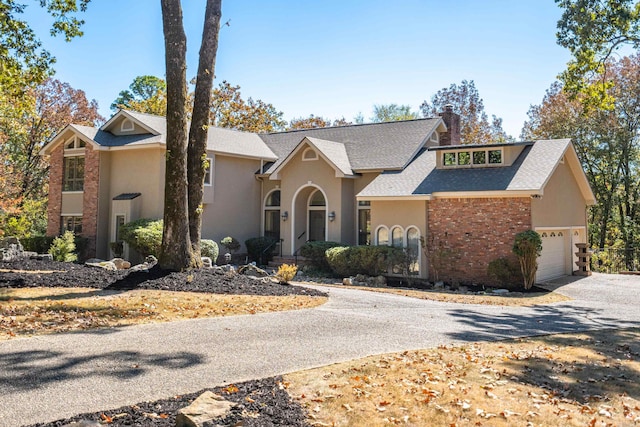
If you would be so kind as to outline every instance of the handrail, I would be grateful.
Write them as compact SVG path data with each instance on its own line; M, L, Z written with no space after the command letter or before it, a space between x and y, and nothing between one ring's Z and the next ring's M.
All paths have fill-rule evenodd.
M298 263L298 258L299 252L302 248L305 245L301 245L293 254L294 258L294 262L296 266ZM311 240L307 240L306 239L305 244L310 241ZM303 237L301 236L305 234L303 232L303 234L298 238Z
M277 244L283 241L283 239L278 239L280 240L275 240L275 241L264 249L261 253L259 259L261 265L264 265L264 256L267 251L271 249Z
M302 232L297 238L297 240L298 240L303 237L306 233L306 230Z

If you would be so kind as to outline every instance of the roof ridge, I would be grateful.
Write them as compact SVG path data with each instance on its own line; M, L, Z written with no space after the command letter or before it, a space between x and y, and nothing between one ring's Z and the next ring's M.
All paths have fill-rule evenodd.
M152 117L161 118L166 120L166 116L154 114L132 110L124 109L121 108L120 111L126 112L126 113L143 115Z
M359 123L353 123L348 125L330 126L314 128L297 129L287 130L288 131L273 132L259 133L259 135L266 135L283 134L301 132L317 130L328 129L333 129L353 127L384 125L392 123L402 123L440 119L440 117L425 117L421 118L404 120L391 121L383 122Z

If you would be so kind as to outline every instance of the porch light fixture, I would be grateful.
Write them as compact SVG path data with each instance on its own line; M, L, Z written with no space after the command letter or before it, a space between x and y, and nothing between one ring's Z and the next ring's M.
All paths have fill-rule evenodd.
M288 217L288 211L284 211L281 215L281 217L283 221L287 221Z
M335 212L333 211L329 213L328 216L329 221L333 222L335 220L336 216Z

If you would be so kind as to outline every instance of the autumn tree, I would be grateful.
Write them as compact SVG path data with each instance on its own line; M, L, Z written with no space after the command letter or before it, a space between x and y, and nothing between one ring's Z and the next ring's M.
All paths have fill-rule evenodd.
M559 44L569 50L573 57L567 68L560 76L565 88L573 96L582 92L582 102L592 106L611 108L613 100L607 89L612 82L605 77L608 59L623 46L640 47L640 3L636 0L555 0L564 13L558 23L557 39Z
M210 110L210 124L218 127L234 129L242 131L260 133L272 132L282 130L286 123L282 118L283 113L277 110L274 106L259 99L255 100L250 97L245 101L241 95L240 86L233 86L226 81L222 81L213 91L212 96L212 104Z
M382 104L373 106L373 115L370 119L371 122L376 123L417 119L420 115L416 112L412 112L411 107L407 105L389 104Z
M461 125L460 134L462 144L483 144L501 142L506 142L512 140L502 129L502 119L493 115L490 123L481 98L473 80L469 81L463 80L460 85L452 84L447 88L442 89L432 96L430 102L425 100L420 107L423 117L435 117L444 110L445 105L452 105L454 112L461 116L460 121Z
M612 109L585 108L584 98L589 94L579 93L573 96L566 91L560 83L555 83L547 92L541 104L530 108L522 137L529 139L570 137L575 145L587 177L599 203L590 209L590 241L599 247L616 246L631 248L640 244L640 213L637 203L640 192L640 153L639 149L640 123L640 55L635 55L615 61L610 60L607 64L606 80L611 96L615 103ZM593 81L600 81L604 76L593 76Z
M345 126L353 124L347 121L344 117L336 119L332 122L328 119L326 119L320 116L314 116L312 113L310 116L306 117L295 118L291 120L286 130L310 129L317 128L321 128L333 126Z
M165 51L167 95L167 144L164 209L163 237L160 264L163 268L177 270L201 265L200 254L193 251L193 247L199 247L199 241L191 242L190 218L195 210L197 215L201 214L203 201L193 197L189 187L200 187L200 195L204 184L205 153L211 104L211 89L213 84L221 11L221 0L207 0L205 12L203 36L201 45L192 116L191 132L187 131L186 37L184 30L182 9L180 0L161 0Z
M154 76L145 75L135 77L128 90L124 90L120 92L118 97L111 105L111 110L124 109L163 116L166 116L166 101L167 93L166 82L162 79Z

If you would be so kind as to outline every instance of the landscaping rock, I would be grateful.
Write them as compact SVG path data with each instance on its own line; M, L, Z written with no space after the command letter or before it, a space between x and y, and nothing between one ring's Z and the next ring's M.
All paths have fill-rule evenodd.
M53 255L49 254L36 254L36 255L31 257L31 259L33 259L43 261L53 261Z
M501 295L504 294L508 294L509 292L509 290L505 289L494 289L492 292L492 293Z
M434 283L434 289L443 289L444 287L444 283L443 281L439 281Z
M131 263L121 258L114 258L109 262L111 262L116 266L117 270L125 270L130 268L131 267Z
M201 257L201 260L204 268L212 268L213 264L212 259L209 257Z
M3 261L15 261L27 258L24 253L24 249L22 245L17 237L9 237L0 239L0 259Z
M342 284L346 286L351 286L353 283L353 278L349 277L347 278L343 278Z
M147 272L156 265L158 261L156 257L152 255L150 255L145 258L145 262L142 263L134 266L130 268L131 273L132 272L143 271Z
M256 277L268 277L269 273L262 269L252 264L242 266L238 269L238 273L244 275Z
M179 410L176 419L176 427L203 427L205 422L210 422L217 418L224 418L230 411L237 404L226 400L221 396L210 391L205 391L189 406Z
M116 266L116 264L110 261L93 262L89 262L90 260L86 262L85 261L85 265L92 267L102 268L109 271L117 271L118 269Z
M384 287L387 285L387 281L385 277L381 275L373 278L372 279L372 285L376 287Z

